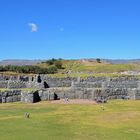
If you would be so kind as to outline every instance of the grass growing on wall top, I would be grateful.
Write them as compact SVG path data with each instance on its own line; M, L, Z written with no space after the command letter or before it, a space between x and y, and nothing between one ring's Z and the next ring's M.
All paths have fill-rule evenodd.
M0 88L0 91L3 91L1 92L5 91L16 90L29 91L35 91L37 89L33 88L24 88L12 89L4 88Z

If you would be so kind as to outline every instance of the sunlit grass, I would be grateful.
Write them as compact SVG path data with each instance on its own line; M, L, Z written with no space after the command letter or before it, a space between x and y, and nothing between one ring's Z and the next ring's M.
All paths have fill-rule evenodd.
M139 140L140 136L140 101L127 101L116 100L110 101L106 104L93 105L89 105L59 104L51 104L48 102L43 102L35 104L14 103L0 104L0 135L2 140L25 140L29 139L40 140L72 140L116 140ZM24 119L24 113L29 111L31 119ZM102 106L104 106L105 110L102 110Z

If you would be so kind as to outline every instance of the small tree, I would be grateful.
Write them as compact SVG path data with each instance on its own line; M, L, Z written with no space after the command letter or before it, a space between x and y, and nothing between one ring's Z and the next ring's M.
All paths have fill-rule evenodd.
M53 65L57 60L53 58L51 59L46 61L47 64L49 65Z
M101 59L99 58L96 59L97 63L101 63Z
M49 65L53 65L53 61L51 60L49 60L45 62Z

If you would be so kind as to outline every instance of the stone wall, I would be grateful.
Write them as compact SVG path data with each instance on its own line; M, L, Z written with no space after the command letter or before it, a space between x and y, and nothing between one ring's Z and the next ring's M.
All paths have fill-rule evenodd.
M0 103L14 102L17 102L21 100L21 91L19 90L11 90L7 91L0 91Z
M73 78L69 77L61 78L55 78L49 77L46 75L36 75L34 76L0 76L0 88L8 88L12 89L25 88L35 88L39 89L43 88L47 87L46 88L65 87L69 87L88 88L140 88L140 79L138 79L134 77L124 77L114 78L100 77L94 78L96 77L89 77L85 79L82 79L78 77ZM40 81L38 81L38 77L40 77ZM46 87L45 85L46 83Z
M131 99L137 100L140 99L140 89L134 89L120 88L115 88L117 89L111 88L104 88L106 89L100 88L49 88L51 89L41 90L39 91L39 95L41 100L53 100L54 98L54 93L58 95L58 97L64 99L62 98L68 97L70 99L89 99L94 100L99 97L101 97L109 99L121 99L126 96L129 96L130 100Z
M39 91L22 91L21 94L21 102L32 103L38 102L42 100L40 98L38 92Z
M65 77L67 78L53 78L45 76L44 76L43 80L46 81L50 88L51 87L71 87L72 81L77 81L77 78Z
M58 78L44 77L43 80L46 81L50 88L51 87L72 87L70 86L85 88L139 88L140 84L140 80L134 77L130 78L126 77L113 78L103 77L96 77L98 78L93 77L89 77L85 79L75 78L68 78L70 77L64 78Z
M16 89L23 88L27 88L27 83L22 81L9 81L8 86L9 89Z
M0 81L0 88L8 88L8 81Z
M4 91L0 92L0 101L1 103L12 102L16 102L20 101L22 102L33 103L41 101L55 100L55 95L57 95L57 99L63 99L67 98L72 99L86 99L93 100L103 97L101 98L110 99L122 99L122 97L127 96L129 96L130 99L136 100L140 99L140 89L127 89L119 88L115 89L109 88L104 89L102 88L65 88L47 88L49 89L45 89L34 91L28 91L14 90Z
M62 89L58 88L54 89L53 88L48 90L43 90L39 91L39 95L42 100L53 100L53 97L54 93L58 95L59 98L63 98L68 97L70 99L90 99L94 100L99 97L103 97L109 99L121 99L123 95L127 96L128 94L128 90L126 89L115 89L117 90L111 89L103 89L99 88L101 89L85 88L87 89L83 88L78 88L72 89L74 88L68 88Z
M20 101L25 102L36 102L42 100L53 100L54 98L54 94L56 94L59 98L63 98L67 97L71 99L91 99L95 100L97 98L101 97L109 99L120 99L124 97L125 96L129 96L130 99L140 99L140 79L133 77L120 77L116 78L102 77L94 78L96 77L89 77L85 79L83 79L79 77L72 78L68 77L62 78L55 78L49 77L46 75L36 75L34 76L0 76L0 88L3 88L14 89L16 90L9 90L11 91L0 92L0 102L10 102L22 100ZM32 88L38 90L35 92L21 91L15 89L22 89L20 88Z

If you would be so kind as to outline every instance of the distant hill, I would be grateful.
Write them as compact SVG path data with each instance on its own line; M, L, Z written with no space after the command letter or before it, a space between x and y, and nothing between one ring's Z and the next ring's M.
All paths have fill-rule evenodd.
M104 59L105 61L113 64L122 64L135 63L140 63L140 59L113 59L115 60L111 59Z
M115 64L125 64L136 63L140 64L140 59L102 59L100 60L104 63ZM89 62L94 62L97 60L95 59L91 59L93 58L89 59L81 59Z
M42 62L42 60L26 60L22 59L24 60L14 59L10 59L8 60L4 60L0 61L0 66L13 65L19 66L28 65L36 65L38 63Z
M17 59L8 59L6 60L1 60L0 62L0 66L13 65L19 66L28 65L35 65L44 61L46 60L33 60ZM140 64L140 59L101 59L102 63L107 64L128 64L132 63L130 64L135 63ZM94 59L91 58L89 59L84 59L74 60L76 61L80 61L86 65L86 64L89 65L94 65L96 63L96 59L92 58ZM74 61L72 60L67 60L70 61Z

